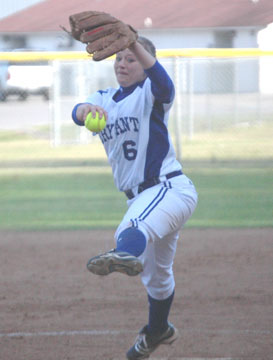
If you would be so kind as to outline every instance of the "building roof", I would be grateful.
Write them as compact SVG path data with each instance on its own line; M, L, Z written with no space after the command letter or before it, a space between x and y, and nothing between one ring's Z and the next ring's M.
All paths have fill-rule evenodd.
M17 33L59 31L61 25L69 28L69 24L68 19L71 14L89 10L103 11L107 12L140 30L149 27L156 29L191 28L232 27L263 27L273 22L273 11L272 0L167 0L119 0L115 1L111 0L45 0L45 1L18 12L5 18L0 21L0 31L6 33L15 32Z

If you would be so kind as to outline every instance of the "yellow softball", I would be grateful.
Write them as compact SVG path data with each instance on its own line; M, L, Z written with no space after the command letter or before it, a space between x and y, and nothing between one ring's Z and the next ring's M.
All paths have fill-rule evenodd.
M99 132L103 130L105 128L106 124L106 120L104 114L101 119L100 117L99 119L99 114L100 113L96 112L96 116L94 118L92 112L89 112L85 120L85 127L89 130L93 132Z

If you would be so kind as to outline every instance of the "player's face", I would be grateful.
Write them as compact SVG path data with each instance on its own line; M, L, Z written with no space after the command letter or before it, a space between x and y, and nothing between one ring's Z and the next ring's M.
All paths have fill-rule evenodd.
M139 82L143 81L146 77L143 68L137 60L134 54L128 49L125 50L118 53L117 52L114 68L117 80L120 85L124 87L127 87Z

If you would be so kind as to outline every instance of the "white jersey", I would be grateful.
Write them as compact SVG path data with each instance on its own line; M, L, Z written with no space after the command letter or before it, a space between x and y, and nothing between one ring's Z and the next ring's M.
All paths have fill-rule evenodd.
M158 300L165 300L173 293L175 284L172 267L179 233L181 228L191 216L196 206L198 197L193 183L181 171L181 165L176 159L175 153L167 130L169 114L174 99L174 86L167 73L157 61L153 67L145 71L148 77L143 81L130 87L116 89L110 88L103 91L99 91L87 98L87 102L101 107L108 112L108 119L105 129L98 134L105 148L113 173L115 184L120 191L124 191L129 200L127 200L128 208L115 234L116 243L121 233L129 227L138 228L144 235L147 242L145 250L140 256L144 269L140 276L149 296ZM72 118L76 124L83 126L83 122L76 118L78 103L72 111ZM145 181L144 185L138 186Z
M148 77L145 81L135 88L133 92L121 100L115 101L113 98L118 89L110 88L104 91L99 91L87 98L86 102L98 105L107 111L108 115L108 120L105 129L99 133L100 138L105 148L112 170L116 187L121 191L125 191L134 187L146 180L165 175L173 171L180 170L181 166L176 158L173 146L167 130L169 113L172 103L164 104L157 101L151 91L151 81Z

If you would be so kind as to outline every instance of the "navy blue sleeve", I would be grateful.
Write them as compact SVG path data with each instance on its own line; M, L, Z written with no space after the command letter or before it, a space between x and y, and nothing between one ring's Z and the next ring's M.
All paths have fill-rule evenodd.
M157 100L163 103L169 103L173 100L175 91L173 82L161 64L157 61L156 61L154 65L150 68L145 70L145 72L150 79L151 81L151 89L153 94Z
M80 126L84 126L85 125L84 122L78 120L76 116L76 113L78 106L83 104L85 103L79 103L75 105L72 111L72 118L75 123Z

